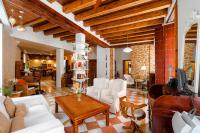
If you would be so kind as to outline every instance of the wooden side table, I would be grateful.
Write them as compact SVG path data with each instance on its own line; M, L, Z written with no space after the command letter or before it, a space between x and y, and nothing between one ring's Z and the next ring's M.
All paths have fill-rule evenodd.
M13 91L11 97L10 95L11 98L20 97L22 96L22 92L24 91Z

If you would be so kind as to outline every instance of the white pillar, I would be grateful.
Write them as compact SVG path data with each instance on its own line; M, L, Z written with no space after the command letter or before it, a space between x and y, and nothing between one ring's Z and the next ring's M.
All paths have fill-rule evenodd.
M81 33L77 33L76 36L75 40L77 45L78 42L79 43L85 43L85 34Z
M199 79L200 73L200 53L199 55L200 49L200 19L197 26L197 37L196 50L195 65L195 73L194 77L195 75L194 80L194 89L195 87L194 92L197 93L198 93L199 89L199 82L200 84L199 80L200 78Z
M56 49L56 87L59 88L61 87L61 80L62 76L64 73L64 49Z
M3 80L2 67L3 69L3 51L2 53L3 47L3 26L0 22L0 88L2 88ZM2 90L0 90L0 97L2 94Z
M110 78L110 49L108 48L104 48L100 46L97 46L97 77L99 78L103 77L104 78Z

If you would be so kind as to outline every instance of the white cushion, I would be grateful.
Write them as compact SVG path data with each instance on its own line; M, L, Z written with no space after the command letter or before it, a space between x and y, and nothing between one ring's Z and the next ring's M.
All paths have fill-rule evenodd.
M36 124L45 122L56 118L48 111L44 105L36 105L38 106L31 107L28 109L28 113L25 117L24 119L25 123L25 127L28 127Z
M0 96L0 112L1 112L5 115L7 119L11 119L10 118L8 114L4 105L4 101L6 97L4 96Z
M195 117L191 118L187 112L183 111L182 113L182 117L185 122L189 125L191 125L189 126L193 128L192 129L191 133L199 133L200 129L200 124L199 120Z
M110 80L109 88L111 91L111 93L113 96L117 94L122 88L123 80L121 79L113 79L115 80Z
M104 96L101 98L102 102L104 102L110 104L114 103L112 102L114 101L112 96Z
M108 82L108 79L104 78L95 78L94 81L94 85L95 89L103 89L107 88L108 84L107 86Z
M182 118L180 113L179 112L175 112L175 113L172 118L172 125L174 133L189 133L192 129Z

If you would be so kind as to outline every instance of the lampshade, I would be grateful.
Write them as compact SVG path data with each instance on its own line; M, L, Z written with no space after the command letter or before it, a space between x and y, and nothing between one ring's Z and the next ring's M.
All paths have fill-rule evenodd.
M22 32L26 31L25 27L23 25L19 25L17 28L18 31Z
M16 19L14 17L10 16L9 19L9 20L10 23L13 27L16 22Z
M146 66L143 66L142 65L141 70L146 70Z
M132 49L129 47L127 47L123 49L123 52L128 53L132 52Z

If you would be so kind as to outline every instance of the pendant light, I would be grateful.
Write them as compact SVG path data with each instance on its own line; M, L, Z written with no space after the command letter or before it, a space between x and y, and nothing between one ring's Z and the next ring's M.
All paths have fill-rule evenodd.
M18 31L22 32L26 31L26 30L23 24L23 16L24 12L22 11L20 11L21 16L20 14L19 16L20 22L20 24L17 29Z
M128 53L132 52L132 50L129 46L128 48L128 33L127 35L127 47L123 49L123 52Z
M12 27L13 27L16 22L16 20L13 16L14 9L11 9L11 16L9 17L9 21Z

